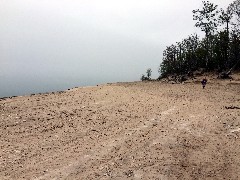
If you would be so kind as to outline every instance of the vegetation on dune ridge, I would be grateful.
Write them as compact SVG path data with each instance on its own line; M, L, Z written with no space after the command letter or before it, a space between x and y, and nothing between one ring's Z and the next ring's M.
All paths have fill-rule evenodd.
M158 70L160 74L159 79L167 77L174 74L183 77L183 75L190 74L195 71L199 70L208 72L213 71L219 72L221 78L227 78L233 69L240 70L240 4L240 0L235 0L225 9L219 9L218 6L208 1L203 1L203 7L200 9L193 10L193 20L196 21L195 26L200 28L205 34L204 38L201 39L196 33L189 36L181 41L166 47L163 53L163 59ZM143 75L141 79L144 80L150 80Z

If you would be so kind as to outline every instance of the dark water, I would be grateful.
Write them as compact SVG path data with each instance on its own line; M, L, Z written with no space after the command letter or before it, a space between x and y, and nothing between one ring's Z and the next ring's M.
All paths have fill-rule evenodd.
M103 84L114 80L95 79L85 78L87 79L75 78L56 78L58 77L50 78L36 78L28 77L29 78L16 77L8 78L10 77L1 79L0 84L0 98L3 97L20 96L24 95L28 95L36 93L43 93L48 92L61 91L66 90L70 88L88 86L93 86L99 84Z

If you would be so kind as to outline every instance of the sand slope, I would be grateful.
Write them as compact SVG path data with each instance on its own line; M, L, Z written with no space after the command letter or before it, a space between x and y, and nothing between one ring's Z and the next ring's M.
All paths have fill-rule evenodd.
M9 98L0 101L0 179L31 179L35 180L52 179L159 179L240 179L240 108L240 81L231 81L210 80L206 87L203 91L199 82L188 82L184 84L170 84L155 82L121 83L74 89L64 92Z

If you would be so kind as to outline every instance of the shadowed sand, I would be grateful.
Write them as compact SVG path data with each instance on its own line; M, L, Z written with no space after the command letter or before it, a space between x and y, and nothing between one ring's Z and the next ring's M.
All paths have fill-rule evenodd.
M240 131L240 87L239 74L234 81L209 79L206 89L202 89L199 79L181 84L170 84L153 82L120 83L73 89L64 92L60 92L2 99L0 103L0 179L31 179L35 180L64 179L159 179L240 179L240 143L239 139Z

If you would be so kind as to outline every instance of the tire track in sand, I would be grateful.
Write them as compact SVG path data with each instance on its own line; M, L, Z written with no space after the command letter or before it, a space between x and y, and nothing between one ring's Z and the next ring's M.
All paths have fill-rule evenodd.
M77 160L72 162L67 165L57 169L49 171L45 175L32 179L35 180L55 180L66 179L70 174L75 172L75 171L81 167L81 165L85 163L90 160L99 159L104 156L108 154L115 146L120 145L120 146L126 141L130 139L133 134L135 135L145 132L142 130L146 130L154 124L158 124L161 120L163 120L168 117L167 116L172 114L175 110L176 112L176 108L174 105L173 107L165 111L161 112L161 114L156 117L149 120L146 120L143 125L139 125L138 127L128 130L124 135L124 136L114 138L113 140L108 140L103 143L90 152L92 152L91 155L84 155ZM141 174L140 176L139 172L135 178L137 179L141 179Z

